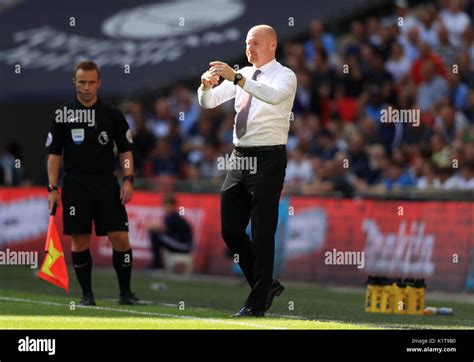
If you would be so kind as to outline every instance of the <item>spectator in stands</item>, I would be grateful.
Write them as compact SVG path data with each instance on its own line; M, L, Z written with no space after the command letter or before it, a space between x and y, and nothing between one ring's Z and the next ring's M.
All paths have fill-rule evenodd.
M174 120L169 123L169 129L167 138L170 144L171 149L173 154L177 156L177 157L181 157L183 141L183 137L181 133L179 121L175 120Z
M158 140L158 141L151 155L151 159L152 171L153 175L172 175L177 176L179 173L179 160L177 156L172 153L169 141L167 138L162 138Z
M133 133L136 131L136 119L141 118L145 119L145 123L147 128L149 127L148 121L146 118L144 107L142 102L138 100L132 100L126 99L119 104L119 109L123 112L129 126Z
M311 154L319 157L323 160L328 160L332 159L339 150L336 144L336 141L332 132L326 129L322 129L316 136L316 141L313 147L310 151Z
M419 86L417 92L417 106L422 112L430 110L436 103L440 101L443 97L448 96L449 90L447 81L436 73L435 64L428 62L423 65L423 76L424 80Z
M360 96L363 90L364 86L364 80L362 70L359 63L359 59L357 54L351 53L345 58L344 63L348 68L339 67L338 80L338 84L341 90L341 96L354 99Z
M324 25L321 20L317 19L313 19L310 24L310 39L304 44L305 56L306 62L311 63L315 57L319 55L315 47L315 43L321 43L326 53L330 56L336 52L336 43L334 37L330 34L325 32Z
M179 213L176 207L176 200L174 194L168 194L163 198L164 219L155 221L147 225L149 235L154 258L152 268L158 269L162 269L164 265L162 250L165 249L175 253L188 253L192 252L193 242L191 227L184 217Z
M225 170L218 170L218 164L217 157L215 148L211 145L207 144L203 146L202 156L201 160L197 164L201 177L207 180L215 180L222 179L225 175Z
M466 162L462 164L458 172L456 172L443 183L443 188L449 190L453 189L458 190L474 190L474 162Z
M390 73L385 69L385 65L383 55L378 51L373 49L368 53L366 61L369 66L366 70L364 76L366 81L370 84L378 85L384 87L386 83L391 83L393 79Z
M312 92L311 111L320 116L323 120L327 120L329 116L329 104L330 100L334 95L334 90L337 77L337 73L331 66L328 61L326 52L322 50L314 60L314 66L312 83L313 87Z
M18 186L22 183L24 174L22 166L22 162L21 147L18 142L11 142L4 149L0 149L0 185L13 186Z
M439 55L448 71L452 71L454 65L459 51L459 48L456 47L450 42L446 28L444 26L440 26L438 32L438 38L439 40L437 46L434 48L437 55Z
M197 99L192 91L183 85L177 84L173 89L170 99L170 111L173 118L179 120L181 127L182 136L188 136L195 125L198 121L201 111Z
M431 138L431 147L433 151L432 156L433 161L439 168L448 167L452 166L450 158L450 148L446 143L443 137L438 133L434 133Z
M403 47L404 48L404 52L410 61L412 62L419 57L420 53L418 46L420 40L419 35L419 31L417 27L413 27L406 33L408 34L403 34L399 36L398 40Z
M447 74L443 61L437 54L433 52L430 46L426 43L420 41L419 47L420 51L420 55L414 62L412 66L411 74L416 84L416 85L420 85L426 80L426 76L424 72L425 65L429 63L434 65L433 72L434 70L434 74L444 78Z
M285 184L290 187L299 186L303 183L309 183L313 180L314 176L311 161L305 157L304 151L301 146L297 146L290 154L290 156L287 167L286 171Z
M422 173L418 179L416 187L420 189L429 190L439 189L441 187L441 183L437 175L437 167L435 163L431 162L422 163Z
M228 113L225 117L218 130L218 143L220 144L220 148L219 152L222 154L230 154L233 149L233 142L232 144L233 137L234 115L233 113Z
M421 22L419 26L419 30L420 40L429 44L432 48L436 48L439 42L438 35L440 24L437 18L437 12L436 7L432 4L428 4L423 7L420 17Z
M322 162L318 173L316 173L316 177L313 183L309 184L303 185L301 189L304 194L309 194L325 192L340 192L345 197L352 197L354 191L354 187L350 180L349 170L347 164L348 155L343 152L339 152L333 159L327 160Z
M390 191L402 188L403 187L412 186L416 185L416 180L414 176L410 171L406 164L400 161L392 159L386 172L384 179L384 184L387 190Z
M136 172L136 176L144 176L145 163L148 159L151 152L154 149L156 140L153 134L147 129L144 116L141 114L139 115L137 114L134 119L133 143L132 148L133 151L134 165Z
M366 22L366 31L369 44L371 46L375 48L379 48L380 47L382 43L381 30L381 25L379 19L378 19L374 17L369 17Z
M363 138L361 134L357 132L355 132L350 135L349 143L348 160L348 166L350 166L352 173L359 178L364 180L370 184L374 182L374 175L370 168L369 161L369 156L366 150L366 146Z
M293 113L296 115L307 112L311 109L312 93L312 82L311 73L306 69L302 69L296 73L297 79L297 89L293 109Z
M447 78L449 88L449 92L450 100L454 106L458 110L464 110L467 106L467 100L469 91L469 87L465 83L461 81L460 75L457 73L449 72Z
M399 25L401 33L406 33L410 31L410 30L414 28L419 29L421 28L421 24L415 16L410 13L407 1L405 0L395 0L395 8L394 21Z
M469 52L466 50L464 50L459 53L456 61L457 69L461 77L462 81L466 83L470 88L474 88L474 53L471 59Z
M361 52L360 46L368 41L366 37L365 27L363 23L359 20L355 20L351 22L351 30L345 45L343 48L344 50L344 56L349 57L353 55L358 56Z
M468 122L471 126L474 125L474 90L469 90L469 93L467 97L467 102L466 106L463 111L464 114Z
M460 0L448 0L444 2L447 4L446 8L441 11L439 15L441 21L444 26L447 30L449 35L450 42L455 46L459 46L461 41L461 36L466 29L470 26L471 22L468 15L462 11L461 7Z
M446 183L451 177L454 173L454 169L450 166L442 166L436 165L436 177L439 181L439 188L442 189L446 189L445 187Z
M366 144L371 145L375 144L380 142L378 135L377 124L375 120L371 118L366 116L366 117L361 118L358 123L358 128Z
M170 124L173 120L171 113L170 103L168 98L164 97L160 97L153 102L153 107L154 115L151 126L151 131L155 137L160 138L167 137L169 133Z
M441 135L446 143L449 144L453 143L455 139L461 139L465 131L467 126L467 122L462 112L456 110L449 104L445 104L447 105L443 105L439 114L436 118L434 127L437 132Z
M395 81L398 82L410 72L411 67L411 63L409 59L405 56L403 47L396 41L392 46L389 60L386 62L385 67Z

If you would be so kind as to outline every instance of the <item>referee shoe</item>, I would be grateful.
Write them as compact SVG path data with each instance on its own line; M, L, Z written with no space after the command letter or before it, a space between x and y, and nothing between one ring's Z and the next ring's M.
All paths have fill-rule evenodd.
M122 295L120 295L119 302L120 305L136 305L143 306L147 305L147 303L140 301L140 300L134 293L130 292Z
M94 295L92 293L90 294L85 294L81 299L79 305L82 306L96 306Z

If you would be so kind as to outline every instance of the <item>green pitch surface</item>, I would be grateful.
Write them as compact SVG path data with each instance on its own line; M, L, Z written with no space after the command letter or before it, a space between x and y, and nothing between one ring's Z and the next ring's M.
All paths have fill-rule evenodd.
M363 312L364 291L351 291L315 286L285 283L286 291L274 300L273 306L265 318L254 318L234 319L229 316L241 307L249 290L239 279L213 280L208 279L198 280L194 277L190 280L171 278L147 272L133 272L133 289L141 299L151 303L147 306L119 306L117 302L117 282L113 271L95 268L93 272L93 286L98 307L77 307L80 295L74 272L70 269L70 295L66 296L65 292L37 278L29 267L17 267L1 266L0 271L0 329L366 329L389 328L474 329L474 303L452 302L448 300L427 301L429 305L454 307L455 316L409 316L370 314Z

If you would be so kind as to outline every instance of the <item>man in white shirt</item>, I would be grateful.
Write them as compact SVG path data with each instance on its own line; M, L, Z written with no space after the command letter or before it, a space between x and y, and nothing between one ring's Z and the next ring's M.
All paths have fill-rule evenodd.
M238 257L239 264L252 290L241 310L234 317L262 316L271 306L274 297L280 295L284 288L277 280L273 279L274 247L274 240L278 219L279 200L284 180L287 161L286 152L290 115L295 97L297 83L295 73L275 60L277 37L273 28L267 25L258 25L249 30L246 40L246 53L248 61L254 66L244 68L237 72L227 64L220 61L210 62L211 68L202 75L198 96L200 105L205 108L213 108L235 97L235 119L233 136L234 150L228 164L226 177L221 190L221 211L222 237L232 253ZM248 237L245 229L251 219L252 239ZM225 80L216 88L220 76ZM257 167L240 167L255 164Z
M459 0L449 0L445 9L440 12L440 19L444 26L447 30L449 35L449 39L452 45L458 48L461 44L462 35L466 29L470 26L470 20L469 15L462 11L461 4Z

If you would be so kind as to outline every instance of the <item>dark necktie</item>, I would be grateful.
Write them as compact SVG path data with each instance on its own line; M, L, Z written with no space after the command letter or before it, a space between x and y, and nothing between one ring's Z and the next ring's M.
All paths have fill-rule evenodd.
M244 92L241 102L240 110L237 116L236 125L236 136L240 139L246 132L247 127L247 123L251 102L253 97L248 93ZM254 73L252 77L253 80L256 80L258 75L262 72L258 68Z

